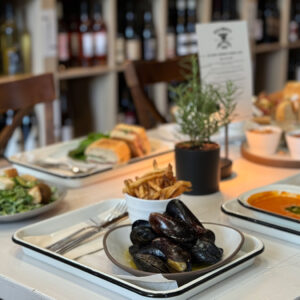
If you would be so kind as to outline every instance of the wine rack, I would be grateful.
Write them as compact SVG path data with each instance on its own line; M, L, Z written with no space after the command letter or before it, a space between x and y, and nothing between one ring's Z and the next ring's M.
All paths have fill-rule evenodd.
M58 22L56 14L57 0L27 0L23 1L16 1L16 11L19 5L25 3L28 28L32 39L32 73L54 72L57 84L57 92L59 96L60 86L67 84L69 92L67 97L71 97L70 105L81 106L84 118L78 113L74 114L74 122L84 124L89 124L86 128L81 129L75 125L75 135L85 134L89 130L97 130L106 131L111 129L117 121L119 101L118 88L119 75L124 69L124 65L116 62L116 52L118 32L118 6L121 2L117 0L93 0L102 3L103 9L103 16L107 29L108 51L107 64L87 67L75 67L63 69L58 69L57 56L55 49L51 49L51 40L44 39L49 27L54 28L57 35ZM292 22L296 17L295 6L296 0L275 0L279 16L279 32L278 41L270 43L257 43L253 40L250 41L254 68L253 72L255 85L254 92L258 93L263 90L267 92L274 92L281 89L288 78L289 55L290 51L300 51L300 39L290 39ZM150 0L157 42L157 58L162 61L167 58L168 19L169 7L171 0ZM249 21L249 26L256 20L259 0L236 0L235 11L229 19L240 19ZM197 22L210 22L214 15L215 0L196 0L196 14ZM165 84L160 84L154 88L154 98L159 109L164 115L168 114L167 88ZM43 107L38 107L39 124L42 124L44 111ZM60 105L54 103L56 114L60 114ZM57 116L55 125L59 128L61 120ZM5 81L5 77L1 76L0 81ZM43 124L39 130L43 134ZM52 42L57 40L54 35ZM42 144L45 139L41 138ZM222 1L229 3L233 1Z

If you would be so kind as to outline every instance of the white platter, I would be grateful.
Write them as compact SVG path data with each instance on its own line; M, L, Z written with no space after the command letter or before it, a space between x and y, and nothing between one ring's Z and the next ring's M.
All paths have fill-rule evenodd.
M285 184L273 184L250 190L244 193L238 197L239 203L249 209L253 210L253 215L257 218L264 218L265 221L273 223L279 219L280 225L284 227L291 228L300 228L300 220L295 219L268 211L263 210L252 206L248 203L248 199L251 195L262 192L267 191L279 191L279 192L283 191L291 193L300 194L300 187L295 185Z
M48 180L54 183L66 186L72 188L78 188L95 182L102 178L104 174L110 171L121 168L126 165L139 162L172 152L174 147L171 143L165 142L154 138L150 138L151 149L151 153L145 157L131 159L128 163L119 165L103 164L96 164L94 169L87 173L73 174L69 171L55 168L44 168L34 164L34 160L42 160L46 158L51 158L66 161L79 166L83 166L91 165L80 161L74 160L68 157L68 152L77 147L82 138L66 142L59 143L40 148L27 152L23 152L8 158L9 162L17 168L19 172L25 172L42 179Z
M56 186L57 189L55 193L56 200L50 203L38 208L28 211L11 215L0 215L0 223L12 222L19 221L26 219L31 218L49 211L59 205L59 204L63 199L66 193L66 191L64 188ZM53 184L47 183L49 186L53 186Z
M299 224L293 223L295 222L290 222L291 227L285 227L282 219L272 217L262 213L258 214L256 211L248 209L240 204L236 198L223 204L221 208L224 213L228 216L230 223L236 226L251 230L274 237L283 240L300 245L300 231Z
M245 239L242 247L236 256L230 262L195 279L175 289L169 290L156 290L143 288L133 283L127 281L107 272L100 270L101 264L92 268L92 267L49 251L35 244L26 241L26 236L41 235L47 235L66 227L83 221L89 217L109 209L119 200L117 199L102 202L74 211L33 224L20 229L13 235L13 241L23 247L23 251L34 258L56 267L107 289L112 290L131 299L147 299L151 298L160 299L186 299L192 296L240 271L253 263L256 256L263 252L264 248L263 244L259 239L247 234L244 235Z

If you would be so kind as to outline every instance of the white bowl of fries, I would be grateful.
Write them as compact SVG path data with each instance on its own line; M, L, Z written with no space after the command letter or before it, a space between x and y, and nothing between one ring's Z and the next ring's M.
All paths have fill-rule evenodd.
M167 168L159 169L155 160L152 166L154 166L154 170L147 173L140 177L136 177L136 180L129 179L125 180L125 186L123 190L127 204L128 211L131 222L140 219L148 220L150 213L155 212L163 213L164 212L169 201L173 199L180 199L182 194L186 191L189 191L191 187L191 183L187 181L177 181L175 176L173 174L172 166L169 164Z

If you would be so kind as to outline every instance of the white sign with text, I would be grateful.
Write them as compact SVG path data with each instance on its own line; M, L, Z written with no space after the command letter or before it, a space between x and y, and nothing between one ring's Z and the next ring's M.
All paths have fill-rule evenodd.
M235 95L237 102L234 121L244 120L251 117L252 107L251 109L252 87L252 72L247 24L245 21L233 21L231 22L220 22L205 24L197 24L196 27L198 43L198 50L201 80L206 83L224 86L226 82L231 80L238 90Z

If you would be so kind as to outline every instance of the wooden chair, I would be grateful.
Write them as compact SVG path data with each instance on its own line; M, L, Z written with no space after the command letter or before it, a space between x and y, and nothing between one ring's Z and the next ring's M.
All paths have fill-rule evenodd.
M154 127L158 123L167 123L166 119L161 114L155 106L154 102L146 94L144 88L148 85L164 82L168 83L176 81L182 81L185 79L184 74L180 66L180 61L185 57L179 57L162 62L156 61L132 61L127 64L125 68L125 76L127 84L131 92L139 123L147 129Z
M15 113L12 124L4 127L0 134L0 152L2 155L9 139L12 135L13 132L22 122L23 117L31 112L36 104L41 103L45 103L46 119L45 121L46 125L46 140L47 144L54 142L53 113L52 101L56 99L53 75L49 73L35 76L30 76L26 75L22 76L8 77L8 79L0 79L0 113L4 113L10 109L15 111Z

